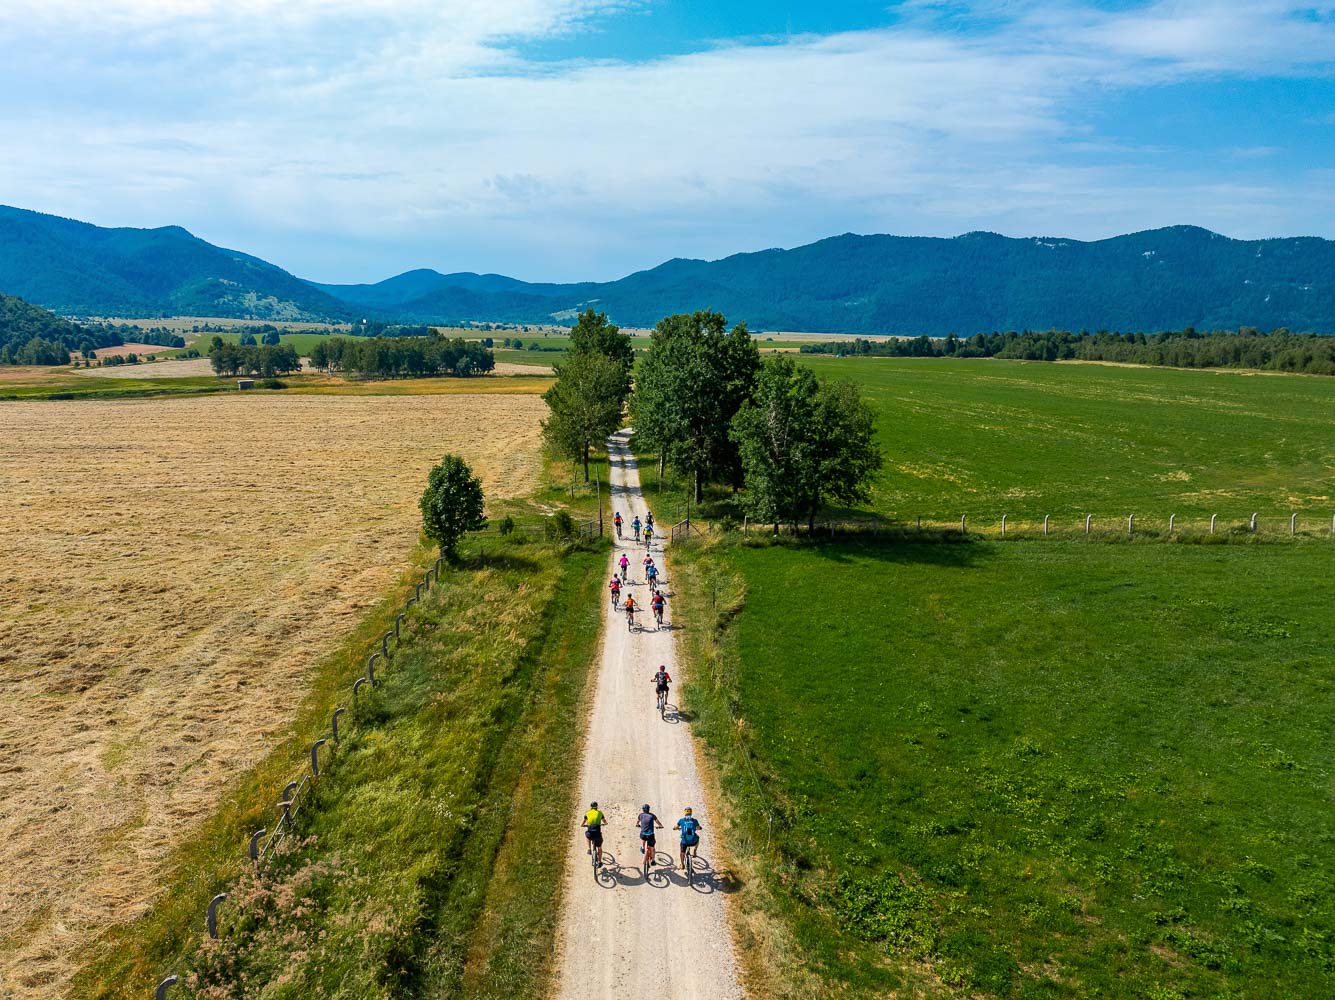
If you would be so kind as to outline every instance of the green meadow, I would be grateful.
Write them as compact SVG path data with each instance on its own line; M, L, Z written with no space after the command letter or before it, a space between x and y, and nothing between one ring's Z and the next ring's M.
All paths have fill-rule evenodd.
M685 650L696 672L686 702L721 777L728 842L748 891L739 897L741 952L764 995L1037 997L1254 998L1335 996L1335 834L1332 769L1335 764L1335 541L1329 537L1335 452L1335 380L1041 363L810 359L820 373L856 379L874 408L887 461L868 508L902 523L879 537L770 539L716 530L673 560ZM714 491L704 505L719 526L733 512L727 493ZM1105 514L1107 531L1081 538L1084 513ZM914 519L954 526L966 512L972 534L913 526ZM1254 510L1271 526L1256 537L1241 527ZM1290 509L1304 512L1299 538L1286 538ZM1168 514L1178 514L1179 543L1166 540ZM1126 539L1126 513L1137 512L1137 538ZM1064 530L1042 539L1044 513ZM1209 514L1218 512L1221 532L1205 535ZM1015 534L995 538L1003 512Z
M698 683L691 695L737 813L732 837L744 859L773 816L772 849L752 852L749 864L792 940L771 962L777 993L814 976L805 988L856 995L975 995L1017 997L1318 997L1335 992L1335 880L1332 876L1332 738L1335 734L1335 584L1329 544L1140 545L1052 542L722 546L690 554L686 579L706 594L692 609L696 621L719 621L714 650L694 647L719 684ZM742 752L760 776L758 788L736 757Z
M292 346L300 356L307 357L317 343L328 341L331 336L348 335L339 331L335 331L329 334L311 333L304 332L294 333L280 332L280 344ZM217 336L227 343L238 343L241 333L201 333L186 336L188 346L193 347L207 357L208 349L213 337ZM259 335L255 335L255 340L259 342Z
M1171 513L1200 527L1217 513L1221 524L1245 522L1253 512L1286 529L1290 511L1307 512L1307 526L1330 528L1335 498L1335 379L1095 365L981 360L805 358L819 374L855 379L878 412L878 435L889 459L875 489L874 506L885 515L957 523L963 513L977 527L995 531L1003 514L1032 526L1048 514L1067 531L1079 527L1088 513L1110 527L1134 513L1148 526L1164 529Z

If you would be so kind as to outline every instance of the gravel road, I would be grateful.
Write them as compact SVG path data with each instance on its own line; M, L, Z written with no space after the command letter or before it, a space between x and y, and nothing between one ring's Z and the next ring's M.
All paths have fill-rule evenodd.
M647 611L631 633L622 612L612 612L606 596L602 661L596 677L581 774L579 812L572 817L559 943L560 964L555 993L563 1000L644 996L723 999L743 997L725 909L725 880L714 878L711 817L707 815L689 725L674 714L676 693L687 669L678 663L671 625L673 612L671 575L658 540L652 548L669 601L661 631ZM617 544L610 561L608 580L623 551L631 558L629 592L647 607L649 595L642 564L644 546L630 543L629 521L647 513L636 464L627 447L628 430L611 438L611 506L626 518L626 540ZM690 886L677 865L677 835L671 828L689 805L703 826L699 855L704 863ZM587 804L596 799L606 815L604 868L596 880L581 831L574 831ZM646 802L664 823L656 842L664 852L645 881L636 818ZM664 663L674 680L666 720L656 710L652 675Z

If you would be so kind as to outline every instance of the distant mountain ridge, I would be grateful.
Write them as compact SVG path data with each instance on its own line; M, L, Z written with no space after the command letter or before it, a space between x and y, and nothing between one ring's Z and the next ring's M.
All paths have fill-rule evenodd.
M274 319L351 319L356 309L271 264L245 253L215 247L175 225L156 229L104 228L81 222L0 205L0 290L67 315L137 316L190 315Z
M307 282L257 258L212 246L176 226L153 230L106 229L16 209L0 208L0 290L70 315L213 315L262 318L359 319L441 324L466 320L530 323L569 322L583 308L594 307L624 326L650 326L666 314L709 307L761 330L910 335L1033 329L1150 331L1185 328L1287 327L1295 331L1335 332L1335 242L1313 237L1235 240L1193 226L1175 226L1089 242L1060 238L1012 238L982 231L946 238L843 234L796 248L736 254L713 262L679 258L610 282L532 283L501 275L415 269L374 284L341 285Z
M666 314L708 307L760 329L859 334L937 335L1011 329L1132 330L1258 327L1335 333L1335 242L1313 237L1239 241L1192 226L1176 226L1091 242L1054 238L1010 238L980 231L953 238L842 235L793 249L738 254L716 261L676 259L612 282L540 285L489 275L411 272L372 286L317 286L334 296L374 306L407 321L432 322L447 316L519 322L566 321L582 308L594 306L625 326L650 326Z

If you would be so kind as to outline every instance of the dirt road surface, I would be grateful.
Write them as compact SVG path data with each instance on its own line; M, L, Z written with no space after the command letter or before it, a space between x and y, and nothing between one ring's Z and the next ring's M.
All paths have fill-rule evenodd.
M565 833L569 852L559 942L560 967L555 993L564 1000L655 995L681 1000L742 998L725 907L725 881L714 875L714 832L706 810L689 725L675 714L677 691L686 670L677 664L673 636L671 575L657 540L651 553L662 569L669 604L661 631L646 610L631 633L623 612L612 612L606 597L603 654L596 678L581 775L580 810ZM612 437L611 504L628 522L647 513L636 465L627 448L628 431ZM701 865L690 886L678 865L678 836L671 828L688 805L702 822ZM597 879L577 825L582 811L595 799L608 818L604 830L605 865ZM645 881L636 818L646 802L664 823L656 842L663 852ZM631 560L629 593L648 608L649 594L643 566L644 546L631 544L629 527L613 553L607 579L624 551ZM664 663L674 681L665 720L658 716L652 674Z

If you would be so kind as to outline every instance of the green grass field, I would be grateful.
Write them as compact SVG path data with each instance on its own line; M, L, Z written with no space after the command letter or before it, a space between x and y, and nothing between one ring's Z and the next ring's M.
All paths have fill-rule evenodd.
M307 357L317 343L328 341L331 336L347 335L335 330L327 334L303 332L299 333L280 333L280 344L292 346L300 356ZM186 335L187 346L197 348L203 355L207 356L209 344L214 336L220 337L224 342L236 344L240 339L241 333L202 333ZM257 343L260 338L256 336Z
M1025 997L1315 997L1335 994L1335 881L1332 877L1332 767L1335 577L1327 544L1188 546L1051 543L727 547L692 554L687 579L717 595L720 564L745 582L744 607L727 628L720 691L698 684L692 695L743 820L732 838L745 846L769 802L777 816L777 850L756 865L792 938L790 960L827 990L876 997L901 988L911 994ZM725 766L738 731L744 731L767 793L758 797L741 768ZM743 724L728 719L720 704L723 691L735 699Z
M1335 379L987 360L803 358L820 374L855 379L879 414L878 433L888 459L873 501L881 513L958 523L962 513L976 526L995 529L1003 513L1032 525L1048 513L1071 529L1089 513L1122 523L1133 512L1149 526L1165 527L1170 513L1204 523L1214 513L1235 524L1256 512L1287 522L1288 511L1308 511L1328 529L1335 509Z
M63 367L40 371L24 378L11 378L0 382L0 401L137 398L146 396L191 395L221 391L237 391L235 380L222 381L212 376L168 378L99 378L75 374Z

